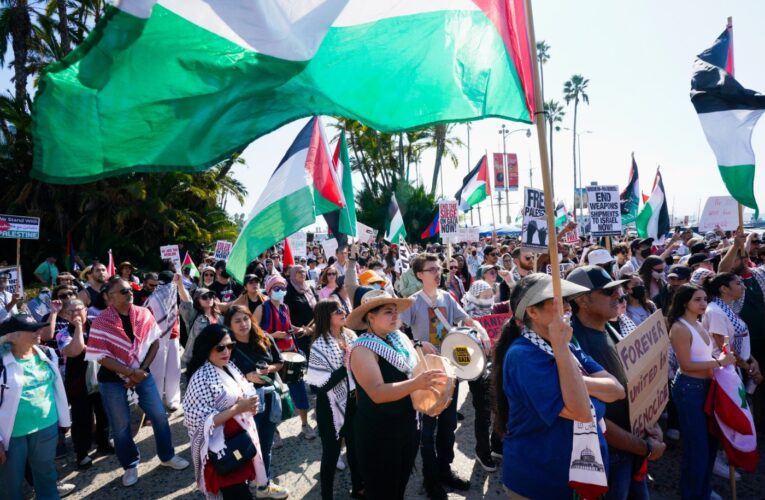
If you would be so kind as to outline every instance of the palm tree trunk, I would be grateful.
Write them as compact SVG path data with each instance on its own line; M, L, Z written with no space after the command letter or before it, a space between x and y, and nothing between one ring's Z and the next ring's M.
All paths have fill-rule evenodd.
M68 18L66 6L66 0L57 0L58 26L62 54L65 55L69 53L71 46L68 23Z
M577 129L577 111L579 99L578 101L578 97L575 101L574 111L573 130L573 156L574 174L573 178L574 182L574 217L576 221L577 215L576 209L577 207L576 199L577 187L577 158L576 151Z
M27 93L26 89L28 79L27 62L29 49L27 44L31 34L31 22L27 4L27 0L18 0L14 9L11 24L12 49L14 56L15 100L21 109L25 109L25 104L27 100Z
M551 191L553 202L555 204L555 194L554 171L554 165L553 142L553 136L554 126L551 120L549 122L549 140L550 156L549 160L550 164L550 177Z
M430 193L431 197L435 194L439 176L442 165L442 159L445 147L445 143L446 125L436 125L434 133L436 144L436 155Z

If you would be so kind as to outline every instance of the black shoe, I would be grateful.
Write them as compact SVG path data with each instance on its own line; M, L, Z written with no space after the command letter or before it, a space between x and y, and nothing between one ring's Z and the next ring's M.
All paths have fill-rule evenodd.
M456 412L457 420L459 421L463 421L465 417L463 416L465 415L460 412L458 412L460 411Z
M80 470L86 470L90 468L93 464L92 459L88 456L86 456L81 459L77 461L76 469Z
M492 472L496 471L497 467L496 463L493 459L490 453L489 454L483 455L477 454L476 459L480 465L484 470L488 472Z
M425 480L424 487L427 497L432 500L447 500L448 496L446 492L439 482L435 480Z
M362 499L366 498L365 494L365 490L362 488L358 488L360 489L352 489L351 494L350 492L350 497L354 499Z
M450 469L447 471L441 473L439 478L442 484L454 489L462 491L467 491L470 487L470 482L459 477Z
M105 443L107 444L99 445L96 449L96 454L101 455L115 454L115 449L111 444Z

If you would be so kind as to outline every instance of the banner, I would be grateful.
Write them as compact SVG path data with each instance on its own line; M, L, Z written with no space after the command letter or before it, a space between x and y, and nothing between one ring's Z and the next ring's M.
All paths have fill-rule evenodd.
M293 257L306 257L307 253L307 233L301 230L292 235L287 238L289 242L290 247L292 251Z
M372 244L377 240L378 230L374 229L371 227L357 221L356 226L357 229L356 232L358 240L361 243Z
M627 377L627 394L632 434L640 436L643 431L656 423L661 415L668 401L669 389L667 376L669 339L662 311L658 310L616 345L616 351Z
M174 262L176 271L180 272L182 266L179 249L178 245L168 245L160 247L161 259L164 260L170 260Z
M217 240L214 255L215 261L222 260L227 260L233 246L232 242L227 241L223 240Z
M17 274L17 268L14 266L7 267L0 267L0 273L10 273L8 284L5 290L12 294L16 292L18 288L20 297L24 298L23 278Z
M708 198L704 206L699 222L699 233L702 234L709 231L714 231L717 225L724 231L734 231L738 226L738 203L733 197L727 196L714 196Z
M591 228L591 234L596 237L613 236L620 236L622 232L620 197L618 186L604 186L600 185L594 186L586 186Z
M457 234L455 238L452 239L453 242L458 243L464 242L468 243L480 241L480 227L459 227L457 230Z
M493 161L495 182L494 187L496 190L517 191L519 186L519 170L517 156L515 153L508 153L505 155L506 159L507 174L505 177L505 166L502 153L493 153Z
M535 251L539 250L546 251L548 247L547 239L548 229L545 213L544 198L544 191L529 187L525 187L523 213L523 220L521 240L521 248Z
M445 201L439 201L439 212L440 234L444 240L457 236L458 222L458 204L456 200L447 200Z
M478 317L474 317L473 320L476 321L482 325L486 331L491 341L492 349L500 337L502 328L507 321L512 318L512 314L508 313L502 314L495 314Z
M31 239L35 240L39 239L40 231L40 219L36 217L31 217L0 214L0 238L23 239Z

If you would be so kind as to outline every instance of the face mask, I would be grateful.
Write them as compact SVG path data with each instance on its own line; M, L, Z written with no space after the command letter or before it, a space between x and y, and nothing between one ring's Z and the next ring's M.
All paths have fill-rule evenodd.
M641 257L646 258L651 255L651 250L649 249L644 249L640 251L640 253Z
M374 272L379 276L383 278L385 278L385 272L382 268L379 268L374 270Z
M369 285L369 287L375 290L379 290L381 289L381 285L378 283L373 283Z
M645 292L646 292L645 286L639 285L641 286L636 286L632 288L631 293L632 297L636 299L641 299L645 296Z
M280 291L273 291L271 294L271 298L276 301L278 302L282 302L286 294L286 291L282 290Z
M663 273L654 271L651 273L653 278L657 280L663 280L664 278L664 277Z

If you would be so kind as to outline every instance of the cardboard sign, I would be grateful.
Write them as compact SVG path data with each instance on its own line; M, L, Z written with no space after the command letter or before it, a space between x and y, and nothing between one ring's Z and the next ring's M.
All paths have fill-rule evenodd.
M227 260L230 253L233 245L231 242L223 240L217 240L214 255L215 261L222 260Z
M338 247L338 241L334 238L329 239L324 239L320 241L324 251L326 258L333 257Z
M287 238L294 257L305 257L307 254L307 233L303 231L299 231L292 235Z
M545 214L544 195L544 191L529 187L525 187L523 213L523 220L521 240L521 244L522 248L530 250L547 250L548 246L548 227Z
M708 231L714 231L717 225L724 231L734 231L738 226L738 205L736 200L729 196L714 196L708 198L705 204L699 223L699 233L704 233Z
M161 259L164 260L170 260L174 262L177 271L181 271L180 270L182 266L181 262L179 249L178 245L168 245L160 247Z
M560 276L563 277L565 276L567 272L575 267L575 264L571 263L559 263ZM551 276L552 272L552 268L550 264L547 264L545 268L545 273Z
M444 201L439 201L439 214L440 234L442 238L446 239L458 236L457 235L458 225L458 205L456 200L448 200Z
M20 297L24 297L23 278L17 274L17 268L14 266L7 267L0 267L0 273L10 273L8 284L5 290L12 294L18 290Z
M669 338L667 333L665 320L660 309L642 323L632 333L616 344L616 350L627 377L627 390L631 428L634 435L641 435L645 429L650 427L658 421L668 401L669 391L667 375Z
M618 186L587 186L587 196L589 207L589 211L591 226L591 234L596 237L611 236L620 236L622 232L620 197Z
M378 231L364 224L357 221L356 226L357 230L356 232L358 239L360 243L372 244L377 240Z
M477 227L460 227L457 231L457 236L451 240L458 243L463 242L471 243L472 242L480 242L480 229Z
M495 314L472 318L481 324L486 331L491 341L492 349L500 337L502 328L507 321L513 316L509 313L505 313L503 314Z
M40 231L40 219L36 217L31 217L0 214L0 238L25 239L31 239L35 240L39 239Z
M574 230L566 232L564 236L564 242L568 244L575 244L579 243L578 228Z

